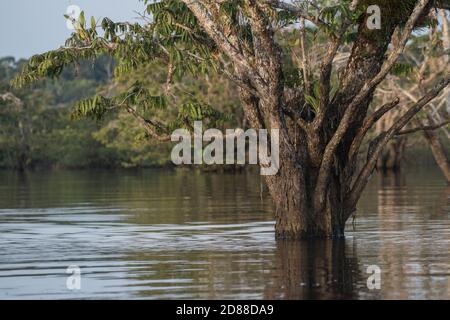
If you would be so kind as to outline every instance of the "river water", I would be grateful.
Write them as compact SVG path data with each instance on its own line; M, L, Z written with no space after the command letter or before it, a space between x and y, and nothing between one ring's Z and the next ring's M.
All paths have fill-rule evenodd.
M0 171L0 299L326 299L450 299L450 192L438 170L431 168L425 170L410 170L403 176L374 177L360 202L356 222L347 224L346 241L276 242L273 235L273 209L265 190L261 191L260 176L249 173L220 174L178 170L110 171L79 171L37 172L22 174ZM68 266L78 266L80 273L80 290L74 290L73 274L66 273ZM374 277L367 269L379 271L380 287L370 290L367 285Z

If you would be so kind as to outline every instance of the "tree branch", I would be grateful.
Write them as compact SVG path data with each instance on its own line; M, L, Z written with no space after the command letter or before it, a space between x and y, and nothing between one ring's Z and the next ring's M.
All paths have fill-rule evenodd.
M233 79L234 82L239 84L239 87L248 92L244 95L254 96L253 86L247 84L248 79L257 83L261 83L260 77L253 66L251 66L245 55L238 50L239 42L238 37L229 29L226 36L221 22L214 18L212 13L219 11L211 4L208 5L203 2L196 0L182 0L195 16L197 19L199 24L224 54L230 58L234 68L234 74L226 72L227 76ZM258 104L252 103L248 103L246 108L253 108L256 110L247 110L246 115L253 115L260 114L260 110L258 108ZM258 125L262 126L261 119L257 117L251 117L256 121ZM220 5L220 1L213 4ZM258 94L261 95L262 91ZM262 89L260 87L256 89Z
M438 95L450 82L450 75L447 75L444 79L424 96L416 103L408 109L406 113L402 116L393 124L389 130L381 134L376 138L377 142L373 149L373 153L369 156L365 165L358 176L349 194L347 202L351 208L355 207L357 202L369 180L370 177L374 169L379 156L387 143L424 107Z
M351 20L346 16L343 21L338 35L337 35L329 48L321 65L321 69L319 82L320 90L320 97L318 111L313 123L313 127L317 130L320 128L323 122L329 102L330 98L331 78L333 67L333 62L339 49L343 37L345 33L351 24ZM351 8L354 6L356 7L357 3L352 3Z
M396 62L403 52L417 22L422 13L430 1L431 0L419 0L407 22L404 27L402 31L402 35L397 44L393 49L390 55L386 61L383 65L379 73L370 81L365 85L361 91L358 96L367 97L374 88L382 82L389 73Z
M363 89L358 94L346 109L338 127L334 135L326 146L322 162L320 168L315 193L315 201L316 210L320 211L324 204L326 186L330 174L330 170L334 160L334 155L338 146L342 140L350 126L353 114L377 85L385 78L403 51L417 21L430 0L419 0L404 28L402 37L383 66L378 74L374 78L364 85Z
M268 4L275 8L291 12L300 18L302 18L309 21L319 27L325 27L330 28L329 24L328 24L322 20L319 16L315 16L310 14L301 8L292 4L277 0L260 0L260 1Z
M348 158L351 162L358 153L358 151L366 135L373 125L387 113L398 105L400 101L398 97L393 101L386 104L379 108L374 112L366 119L361 127L358 131L351 145Z
M149 120L143 117L134 109L130 106L129 105L125 105L125 107L126 111L130 114L136 119L137 119L142 128L151 136L155 139L160 142L166 142L171 140L171 139L170 135L166 133L167 134L161 135L158 131L162 130L167 131L163 126L155 121Z
M253 45L256 59L258 59L257 67L260 75L262 76L266 82L272 81L279 82L278 73L281 68L281 65L279 51L275 43L272 27L265 17L256 0L245 0L246 8L250 25L253 35ZM274 80L270 78L275 77Z
M427 131L436 130L450 124L450 119L448 119L441 123L433 125L423 126L417 127L410 129L400 131L396 134L397 136L411 134L420 131Z
M248 70L250 70L250 66L245 58L238 50L229 40L229 39L222 31L220 27L220 23L214 20L210 13L201 5L200 1L196 0L182 0L195 16L200 24L208 35L209 35L220 49L227 54L227 55L235 64L243 67Z

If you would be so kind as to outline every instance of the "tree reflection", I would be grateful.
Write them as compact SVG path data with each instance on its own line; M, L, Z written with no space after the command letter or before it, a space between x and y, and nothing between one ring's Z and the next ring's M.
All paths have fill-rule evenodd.
M349 247L344 240L323 240L319 241L299 242L301 241L277 241L276 256L274 260L276 264L265 291L265 298L270 299L347 299L356 298L356 284L359 272L356 256L356 247Z
M448 197L450 193L450 188L445 189L441 192L439 184L434 185L429 183L424 185L424 181L434 178L428 171L426 175L417 175L408 177L407 183L403 173L379 176L378 205L379 225L378 234L380 242L377 255L377 262L383 269L383 298L392 299L431 299L448 295L448 284L437 275L448 275L448 262L434 263L437 251L444 256L448 255L448 248L444 243L448 241L446 222L448 218ZM415 287L415 291L411 291L411 287ZM434 233L429 230L436 230Z

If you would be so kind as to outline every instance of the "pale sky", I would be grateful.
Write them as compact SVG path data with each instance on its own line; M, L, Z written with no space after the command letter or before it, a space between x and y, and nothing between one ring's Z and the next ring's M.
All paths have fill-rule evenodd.
M13 56L17 58L27 58L34 54L40 53L57 48L64 44L65 39L70 35L71 31L67 28L64 16L69 6L76 5L85 11L86 17L94 16L97 18L110 17L113 21L138 20L138 15L135 11L143 12L144 6L143 2L136 0L0 0L0 57L9 56Z

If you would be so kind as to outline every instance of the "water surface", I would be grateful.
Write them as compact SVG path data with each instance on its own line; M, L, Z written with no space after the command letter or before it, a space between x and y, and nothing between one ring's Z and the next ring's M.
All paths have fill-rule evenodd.
M361 200L355 226L347 225L346 241L276 242L273 236L273 208L264 190L262 198L260 177L249 173L233 174L220 174L183 171L146 170L141 172L123 171L37 172L22 174L0 171L0 299L237 299L411 299L450 299L450 190L436 169L411 170L404 176L374 177ZM71 291L66 286L68 265L78 265L81 270L81 290ZM367 289L367 268L376 264L381 270L381 290Z

